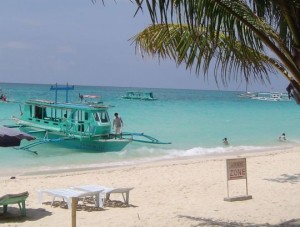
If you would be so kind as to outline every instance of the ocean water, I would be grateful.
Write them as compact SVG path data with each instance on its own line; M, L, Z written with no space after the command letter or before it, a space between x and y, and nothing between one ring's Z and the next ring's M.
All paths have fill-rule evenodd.
M75 91L69 91L69 100L78 102L78 94L99 95L104 103L114 106L108 111L112 120L114 112L118 112L124 122L123 132L142 132L165 142L172 142L167 145L157 145L134 142L125 147L122 151L97 153L85 151L79 151L53 144L45 144L33 148L38 152L38 156L30 152L13 148L0 148L0 174L18 174L38 171L59 170L74 168L88 168L114 166L189 156L203 156L236 152L244 152L263 151L267 149L278 149L284 147L299 146L300 107L294 101L284 102L276 102L252 100L238 97L239 92L168 89L154 89L80 86L75 86ZM51 85L17 84L0 84L10 103L0 103L0 125L11 124L11 117L20 115L23 102L31 98L54 100L55 93L49 89ZM120 98L129 90L142 91L152 91L158 100L154 101L128 100ZM279 142L278 137L285 131L287 138L287 142ZM61 101L65 98L65 91L57 92ZM222 141L225 136L229 139L229 146L223 145ZM23 140L21 146L28 142Z

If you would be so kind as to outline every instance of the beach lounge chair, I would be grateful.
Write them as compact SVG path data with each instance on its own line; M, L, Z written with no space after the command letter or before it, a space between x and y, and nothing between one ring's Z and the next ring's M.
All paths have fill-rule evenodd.
M17 194L7 194L1 197L0 198L0 205L3 205L3 213L7 213L7 210L8 204L18 204L20 209L20 212L22 216L26 216L26 214L25 201L26 199L29 195L28 191Z
M98 207L100 206L100 194L103 190L101 189L90 192L81 190L66 188L63 188L59 189L52 189L40 190L38 191L38 195L39 203L42 204L43 196L43 194L47 194L51 196L52 196L52 201L51 206L52 206L57 196L63 199L63 201L66 201L68 205L68 209L72 208L71 207L72 196L74 198L84 198L90 196L95 197L94 202L95 200L95 206Z
M104 203L104 199L107 200L109 199L111 193L121 193L125 204L128 205L129 203L129 192L134 188L109 188L104 186L98 185L82 185L80 186L76 186L72 187L72 188L85 191L88 192L93 192L101 190L103 190L100 195L100 206L102 207Z

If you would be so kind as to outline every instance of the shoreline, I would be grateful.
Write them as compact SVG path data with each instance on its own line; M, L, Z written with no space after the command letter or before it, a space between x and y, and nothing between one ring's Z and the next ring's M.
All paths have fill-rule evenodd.
M60 223L60 226L70 226L71 212L57 199L54 206L50 206L51 197L45 197L44 204L40 205L37 198L37 191L41 189L62 188L71 187L76 185L99 184L111 187L135 187L130 193L129 207L108 207L98 210L91 205L87 207L81 203L77 210L77 222L79 226L130 226L222 226L232 224L239 226L276 226L280 224L295 221L300 223L300 147L294 147L255 153L233 154L208 157L186 157L182 159L164 160L157 162L142 163L137 165L121 166L114 168L104 168L81 171L58 172L39 175L20 175L13 179L5 177L0 177L0 194L17 193L24 191L29 191L29 196L26 201L27 217L23 218L15 218L19 212L17 206L9 206L9 215L7 219L0 213L0 220L1 226L30 226L53 226L53 223ZM249 193L253 198L245 201L229 202L223 200L227 197L226 176L226 159L247 157L248 187ZM245 180L240 180L230 181L230 196L245 194ZM121 197L113 195L111 199L118 201L122 201Z
M255 156L266 155L270 152L283 151L296 149L300 149L300 144L290 144L290 143L282 146L274 147L269 147L260 149L256 149L245 151L239 150L233 151L226 153L218 153L195 155L180 156L166 157L157 157L149 160L148 158L143 159L132 162L130 161L120 162L120 161L105 163L97 164L95 163L83 165L80 167L71 166L57 167L53 167L49 169L40 169L36 170L28 169L21 169L14 173L10 174L6 174L5 171L0 173L0 177L17 176L24 176L41 175L54 174L74 172L79 172L99 170L108 169L114 169L118 168L136 166L167 162L173 162L196 159L210 159L219 158L223 159L226 158L243 156L248 157Z

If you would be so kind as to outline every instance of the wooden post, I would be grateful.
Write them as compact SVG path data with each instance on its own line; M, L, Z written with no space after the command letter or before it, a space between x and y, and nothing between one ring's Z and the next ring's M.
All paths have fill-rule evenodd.
M76 227L76 211L78 199L74 197L72 197L71 206L71 219L72 225L70 226L75 227Z

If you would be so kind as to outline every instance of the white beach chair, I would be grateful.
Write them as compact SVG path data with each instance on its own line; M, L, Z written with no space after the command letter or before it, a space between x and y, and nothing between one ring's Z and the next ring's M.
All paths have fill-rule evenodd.
M134 188L109 188L104 186L98 185L79 185L81 186L76 186L72 187L72 188L88 192L95 192L101 190L103 191L100 194L100 202L99 200L100 207L103 207L105 198L106 200L109 199L111 193L121 193L125 204L128 205L129 203L129 192Z
M98 207L102 207L102 202L100 198L100 193L104 190L102 189L91 191L86 191L75 189L66 188L62 188L60 189L53 189L39 190L38 193L38 199L40 204L42 204L43 196L43 194L47 194L51 196L52 196L52 201L51 206L52 206L54 202L56 197L59 197L66 201L68 205L68 209L72 208L71 207L71 205L72 197L77 198L84 198L88 196L96 197L95 198L95 206Z

